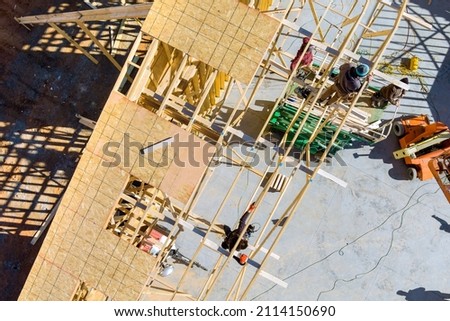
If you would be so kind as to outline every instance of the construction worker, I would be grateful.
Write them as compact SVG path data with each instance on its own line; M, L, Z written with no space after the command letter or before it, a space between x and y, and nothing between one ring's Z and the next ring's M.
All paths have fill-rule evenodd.
M388 103L395 105L398 107L400 103L400 99L406 94L406 90L399 87L393 84L388 85L383 87L371 97L372 106L378 108L382 108L386 107ZM409 84L409 81L407 77L400 79L400 81L406 84Z
M303 42L295 57L291 62L290 68L291 72L294 72L297 68L298 66L298 72L296 76L296 77L301 78L305 78L305 73L301 68L309 67L312 63L314 58L313 49L315 48L311 45L310 45L300 61L300 59L306 47L310 41L310 37L305 37L304 39L303 37Z
M240 235L244 230L248 218L255 208L255 203L252 203L247 211L244 213L239 222L238 228L234 230L226 236L224 241L222 242L222 246L224 249L231 250L236 243ZM238 251L246 249L248 246L248 238L250 234L254 232L254 227L251 225L249 225L246 232L241 239L236 249Z
M363 80L367 75L369 82L373 76L369 75L369 65L363 64L356 65L352 63L346 63L342 65L341 64L339 73L336 77L334 84L327 89L322 95L318 101L319 105L320 104L327 100L326 104L330 105L334 103L339 100L350 98L353 94L358 92L362 86Z

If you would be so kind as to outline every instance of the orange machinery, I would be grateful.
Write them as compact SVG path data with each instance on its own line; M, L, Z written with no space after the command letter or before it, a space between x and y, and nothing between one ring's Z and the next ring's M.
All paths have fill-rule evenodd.
M438 159L450 153L450 130L446 125L440 122L431 123L426 115L417 115L413 116L409 116L395 122L393 129L395 135L399 137L399 141L401 149L394 152L395 159L404 159L408 169L408 174L410 179L418 178L421 180L427 180L433 178L433 170L437 172L442 171L442 165L440 168Z
M446 153L436 158L431 159L429 162L429 168L432 174L438 183L446 198L450 204L450 153Z

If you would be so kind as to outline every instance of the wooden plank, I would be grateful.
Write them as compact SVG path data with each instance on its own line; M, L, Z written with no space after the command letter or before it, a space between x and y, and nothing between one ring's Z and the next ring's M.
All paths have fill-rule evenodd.
M354 1L353 4L353 5L349 13L348 14L344 14L344 13L336 9L334 9L330 7L328 10L345 18L352 21L353 22L358 21L358 20L360 17L361 13L352 18L349 16L353 11L355 7L355 6L358 1ZM359 25L368 30L375 31L360 21L359 21ZM327 8L327 6L326 5L316 1L317 5L324 7L322 8Z
M242 87L241 82L237 81L236 84L240 94L242 97L242 101L246 107L248 104L248 100L245 96L244 93L244 89ZM239 106L235 107L238 108L238 107Z
M145 87L151 73L150 67L153 60L157 51L159 43L159 40L153 39L141 65L135 78L126 96L132 101L136 101L140 96L142 92Z
M287 282L280 280L282 279L277 278L266 272L262 270L260 270L259 273L259 275L279 285L284 288L287 288L288 284Z
M344 181L329 173L324 171L321 169L319 169L317 173L317 174L326 178L345 188L346 188L348 184ZM309 175L313 174L313 170L305 166L300 164L298 168Z
M263 277L285 288L286 288L288 284L280 279L264 271L260 270L259 271L259 275ZM215 250L224 255L229 256L230 254L229 252L225 250L220 247L215 243L212 241L208 239L204 239L204 245L213 250ZM260 268L260 265L256 262L250 259L248 259L247 264L258 269ZM239 254L236 250L233 254L234 256L238 256Z
M182 77L181 75L181 79L186 80L184 81L189 81L194 76L197 71L197 69L195 65L189 65L184 71Z
M277 63L276 63L277 65L271 63L268 65L268 69L272 72L286 79L288 79L290 75L290 71L289 69L289 74L285 72L280 69L274 68L275 67L282 66ZM261 67L265 67L264 66L266 62L265 60L261 62ZM272 60L271 61L272 63Z
M32 24L55 23L73 22L82 21L84 22L89 21L97 21L118 19L139 18L144 18L147 16L153 2L148 3L138 4L123 6L117 6L105 8L77 11L70 12L27 16L16 18L17 21L22 24Z
M80 45L65 32L55 24L53 23L49 23L49 25L53 28L59 33L67 40L78 49L87 57L93 62L93 63L98 64L98 60L96 59Z
M59 207L62 198L62 196L54 206L51 212L47 216L44 221L44 222L39 229L35 234L32 239L30 243L31 245L35 245L38 240L47 228L53 219Z
M214 70L209 76L203 89L202 97L200 99L197 106L187 127L187 129L189 132L192 128L194 122L199 112L201 107L208 96L217 75L217 70Z
M207 234L205 232L196 227L192 224L184 220L180 219L179 224L195 233L204 238ZM219 247L216 243L208 239L204 239L206 244L206 242L209 242L213 246ZM269 254L271 257L277 259L275 260L279 260L280 256L274 253ZM268 250L262 247L261 247L260 251L264 253L268 253ZM166 216L168 221L172 224L176 223L170 218ZM254 246L249 244L249 248L251 245L253 250L257 249ZM235 255L239 253L235 252Z
M78 118L79 118L79 122L83 125L89 128L94 129L95 129L96 123L96 121L91 120L82 116L78 114L74 115Z
M228 126L224 131L224 135L227 131L228 132L242 139L247 142L252 143L256 141L260 143L269 148L273 148L275 151L280 152L280 147L270 142L262 137L256 140L252 137L244 133L243 131L235 129L234 127Z
M365 38L373 38L375 37L388 35L391 31L391 29L385 29L387 30L383 30L372 32L367 32L363 33L362 37Z
M374 76L378 76L378 77L382 78L390 83L392 83L397 86L403 89L408 90L410 89L409 85L402 82L396 78L395 78L376 69L373 71Z
M124 18L123 21L122 19L118 28L116 36L113 42L111 50L111 54L113 57L115 56L117 52L117 48L120 42L122 42L123 38L125 34L123 31L125 23L126 20Z
M126 200L126 201L134 206L136 204L137 200L124 193L122 193L120 197L122 199Z
M130 72L131 72L128 67L128 65L137 66L136 68L140 69L140 66L138 66L131 60L135 59L135 55L140 43L141 43L143 33L140 30L134 42L126 59L125 64L125 68L122 68L122 69L114 85L113 90L119 92L123 86L125 82L125 78L128 78Z
M172 93L178 84L181 76L184 71L184 69L188 60L188 55L184 52L183 57L183 58L167 90L166 95L161 103L160 107L157 113L158 116L161 116Z
M193 110L194 106L177 96L171 95L169 100L167 101L167 105L176 110L179 114L190 118L193 114L186 112ZM204 126L212 131L213 122L201 117L196 118L196 122L198 122ZM154 98L159 101L162 101L164 97L159 95L152 91L146 88L142 92ZM164 112L170 116L173 116L174 111L169 111L166 108Z
M121 71L122 67L109 52L92 33L82 21L77 21L78 26L82 29L84 33L88 35L89 37L97 46L108 59L116 68L117 70ZM132 79L128 75L130 82Z
M320 20L318 16L314 5L313 0L308 0L311 10L314 20L316 24L319 24L319 20ZM322 41L326 40L325 39L324 35L320 27L320 25L318 25L318 31L320 35Z
M344 27L348 25L354 23L359 17L357 16L359 15L355 16L352 18L346 18L344 21L341 25L341 27Z
M432 29L432 25L424 20L410 14L406 12L404 12L403 15L404 18L414 22L430 30ZM400 6L392 1L393 0L378 0L379 2L392 8L398 10L400 9Z

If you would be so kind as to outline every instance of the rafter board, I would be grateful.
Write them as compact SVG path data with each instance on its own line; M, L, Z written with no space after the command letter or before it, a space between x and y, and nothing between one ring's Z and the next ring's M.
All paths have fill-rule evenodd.
M171 0L156 0L143 25L142 31L161 40L212 67L219 70L244 83L248 84L253 78L266 51L279 28L281 22L236 0L231 0L224 2L212 0L204 0L200 6L197 1L190 0L173 4Z
M227 256L232 254L218 246L217 244L206 237L206 233L200 229L196 227L190 223L180 218L177 222L184 227L189 230L199 235L203 238L205 245L210 248L217 251L222 254ZM287 283L267 273L268 274L260 275L269 279L273 282L278 284L284 287L287 287ZM262 246L259 250L264 253L266 253L273 258L277 260L280 258L276 253L270 252ZM255 261L249 259L248 263L257 269L259 268L259 264ZM171 224L175 226L176 221L166 215L165 220ZM239 255L236 251L233 255ZM255 248L253 245L252 247L254 250Z
M49 22L57 23L83 21L83 22L90 21L95 21L119 19L138 18L145 18L147 15L153 3L145 3L141 4L138 4L105 8L86 10L63 13L46 14L21 17L16 19L20 24L32 24L51 23Z
M404 83L397 79L382 72L378 70L373 70L374 75L379 77L389 82L394 84L402 89L409 90L409 85ZM322 43L311 38L311 44L320 49L332 55L336 56L340 53L338 50L329 46L325 43ZM370 66L374 65L371 61L356 53L348 49L344 49L344 54L348 57L358 62L364 63ZM311 36L311 32L308 31L296 24L287 20L282 20L282 24L306 36Z
M403 15L403 17L416 23L423 26L424 27L431 30L432 29L432 25L422 19L415 16L406 12L404 12ZM379 2L394 9L398 10L400 7L399 5L395 3L391 0L379 0Z

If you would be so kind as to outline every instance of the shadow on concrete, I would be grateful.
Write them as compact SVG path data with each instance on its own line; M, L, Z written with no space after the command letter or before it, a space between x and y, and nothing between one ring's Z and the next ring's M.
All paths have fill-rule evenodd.
M392 168L390 169L388 173L391 178L398 180L409 180L407 173L407 167L403 160L397 160L392 153L400 148L398 141L398 139L395 135L391 134L385 139L375 144L369 154L359 155L361 154L354 153L355 158L363 156L367 156L371 159L381 159L386 164L392 164Z
M423 37L422 33L414 29L414 34L418 41L418 45L422 44L430 61L438 71L430 90L426 98L432 113L435 120L446 123L450 122L450 112L448 106L448 101L450 101L450 92L448 89L450 82L450 51L447 46L450 42L450 29L449 14L450 6L448 1L411 0L410 3L417 5L430 12L428 16L410 9L410 13L421 16L426 21L433 25L432 33ZM437 46L428 42L430 40L444 38L443 46ZM446 50L445 57L441 64L437 59L438 56L443 55L443 51ZM446 19L444 23L437 21L438 16Z
M287 217L283 217L285 218L280 219L282 220L278 219L273 219L272 222L275 226L277 223L279 227L283 227L287 219Z
M90 133L82 128L75 117L77 113L93 119L97 119L116 79L118 72L105 57L96 52L99 64L95 65L79 53L67 42L60 39L56 32L45 25L36 25L29 31L15 22L12 17L44 13L49 9L61 12L87 8L68 1L56 0L45 0L37 2L23 1L3 1L0 5L0 30L5 31L0 39L0 56L3 62L0 66L0 288L0 301L17 300L38 253L45 235L32 247L30 242L34 234L44 222L51 210L63 193L75 169L79 156L88 140ZM104 23L92 27L97 30L109 26ZM118 59L123 61L125 52L119 52ZM74 27L67 27L66 32L75 32ZM95 93L90 92L90 88L96 88ZM85 36L76 40L86 40Z
M401 296L405 296L405 300L410 301L448 301L450 298L450 294L434 290L425 290L425 288L421 287L418 288L410 290L407 292L401 290L397 291L397 294Z
M385 72L391 73L396 78L408 77L411 85L410 90L401 101L401 108L398 114L423 113L430 113L434 120L446 123L450 122L450 110L447 105L450 100L450 92L448 88L450 81L450 52L449 48L450 38L450 29L449 14L450 6L448 1L410 0L407 11L411 15L422 19L432 25L430 30L416 23L406 19L401 24L383 57L382 64L387 66ZM365 55L373 53L381 43L381 39L371 38L361 44L361 52ZM399 67L407 63L412 56L417 56L420 60L418 69L414 71ZM377 20L375 28L384 29L392 24L393 16Z
M433 218L438 221L441 225L439 229L444 231L448 233L450 233L450 225L444 220L434 215L432 215Z

